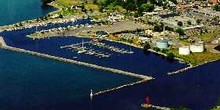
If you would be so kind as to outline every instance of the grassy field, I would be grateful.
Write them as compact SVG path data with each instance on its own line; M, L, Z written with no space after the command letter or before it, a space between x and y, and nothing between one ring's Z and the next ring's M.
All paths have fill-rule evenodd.
M54 5L60 7L62 10L56 12L53 14L62 14L64 16L69 16L73 15L82 14L82 11L80 10L74 10L70 8L73 6L79 6L84 5L85 9L91 11L91 10L93 11L97 11L99 10L99 6L95 4L92 3L92 0L89 0L86 5L85 0L55 0L57 1L53 2Z
M192 53L189 55L180 55L178 54L178 50L172 50L172 51L175 55L175 56L180 58L189 63L195 66L196 65L198 65L206 62L207 61L211 61L215 60L220 59L220 54L216 53L213 53L206 51L202 53Z
M83 3L83 0L56 0L54 3L58 5L63 8L66 7L71 7L73 5L79 5Z
M203 39L201 40L206 41L212 39L212 38L217 36L219 33L219 28L215 29L212 30L214 31L200 35L199 35L196 37Z

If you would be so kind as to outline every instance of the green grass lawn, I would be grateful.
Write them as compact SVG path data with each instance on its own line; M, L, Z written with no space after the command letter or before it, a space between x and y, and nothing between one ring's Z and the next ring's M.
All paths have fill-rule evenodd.
M71 7L73 5L79 5L83 3L83 0L56 0L54 3L58 5L63 8L66 7Z
M213 32L207 33L200 35L196 36L202 39L204 41L206 41L212 39L212 38L217 36L219 33L219 29L214 30Z
M220 54L216 53L213 53L206 51L202 53L192 53L189 55L180 55L178 54L178 50L171 50L175 55L176 57L180 58L189 63L195 66L203 63L207 61L210 61L220 59Z

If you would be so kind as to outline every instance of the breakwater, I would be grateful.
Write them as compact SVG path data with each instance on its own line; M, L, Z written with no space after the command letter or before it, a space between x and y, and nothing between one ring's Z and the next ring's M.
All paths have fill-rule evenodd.
M6 44L3 38L0 36L0 46L1 46L5 47L6 45Z
M154 108L158 110L171 110L171 108L158 106L154 105L149 104L151 105L147 104L141 104L141 107L146 109L150 108Z
M22 49L8 46L4 46L3 48L8 50L24 53L29 54L40 57L52 59L68 63L77 64L79 65L93 68L107 71L120 74L133 77L141 79L150 80L154 78L147 76L134 73L130 72L128 72L116 69L105 67L104 67L97 65L84 62L72 60L70 59L59 57L46 54L44 54L36 52L23 49Z
M144 80L134 82L123 85L116 87L108 89L94 93L94 96L100 95L106 93L117 90L127 87L139 84L149 81L147 80L144 79Z
M191 65L190 66L176 71L168 73L168 75L173 75L181 73L194 68L207 64L213 62L220 60L218 58L217 60L207 61L198 65L195 66Z
M97 65L84 62L72 60L70 59L59 57L46 54L44 54L32 51L27 50L14 47L6 46L6 45L2 47L4 49L13 51L18 52L29 54L40 57L47 58L63 62L75 64L88 67L102 70L107 71L114 73L115 73L128 76L133 77L134 77L142 80L135 82L127 84L112 88L101 91L94 93L94 95L98 95L110 92L110 91L114 91L120 89L131 86L142 83L146 82L150 80L152 80L155 78L148 76L142 75L130 72L128 72L116 69L105 67L104 67Z

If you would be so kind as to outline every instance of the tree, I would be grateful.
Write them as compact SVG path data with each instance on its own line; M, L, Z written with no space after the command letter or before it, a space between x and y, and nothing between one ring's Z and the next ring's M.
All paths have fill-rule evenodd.
M201 19L197 19L196 22L198 25L201 23Z
M63 15L61 14L60 13L59 18L63 18Z
M216 11L220 11L220 4L216 4L214 7L215 12Z
M169 0L175 4L177 4L177 0Z
M164 24L161 23L161 24L158 25L158 24L154 26L154 31L157 32L162 32L163 30Z
M149 48L150 50L151 46L150 45L147 41L144 45L144 49L143 47L144 52L147 52Z
M156 52L160 51L160 48L156 47L155 47L152 49L156 51Z
M187 24L190 25L192 24L191 21L187 21Z
M183 26L183 22L182 21L178 21L177 24L178 26L182 27Z
M142 4L139 9L138 11L144 12L144 11L148 12L152 12L154 9L154 5L149 3L144 3L146 4Z
M175 31L180 35L185 35L185 33L183 29L181 28L179 28Z
M170 60L173 60L175 56L172 52L167 52L166 54L166 58Z

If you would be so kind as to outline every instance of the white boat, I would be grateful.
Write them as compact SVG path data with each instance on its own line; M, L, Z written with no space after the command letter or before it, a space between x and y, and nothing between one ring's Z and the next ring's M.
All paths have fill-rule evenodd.
M86 50L84 49L80 50L76 53L81 54L86 52Z
M87 52L86 51L84 45L84 41L82 39L82 45L80 49L79 49L77 53L79 54Z

